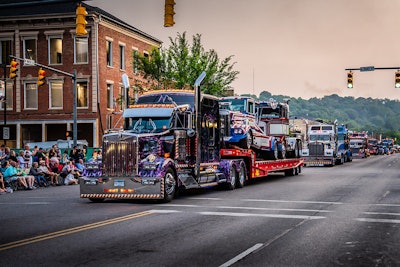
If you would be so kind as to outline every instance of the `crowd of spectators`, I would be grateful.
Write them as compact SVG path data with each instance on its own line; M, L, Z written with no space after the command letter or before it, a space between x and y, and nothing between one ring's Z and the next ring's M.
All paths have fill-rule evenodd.
M79 183L79 178L85 170L85 156L84 151L75 146L70 152L66 151L63 154L55 144L48 150L43 149L36 146L32 149L27 145L17 153L4 144L0 146L0 160L1 164L0 171L0 193L12 192L12 184L15 182L19 189L33 190L39 187L47 188L45 187L64 185L74 185Z

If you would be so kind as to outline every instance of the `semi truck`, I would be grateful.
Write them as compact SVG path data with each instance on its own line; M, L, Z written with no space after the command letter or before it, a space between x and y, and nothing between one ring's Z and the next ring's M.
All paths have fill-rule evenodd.
M336 164L338 153L338 139L337 132L336 121L333 123L323 123L312 125L308 128L306 147L302 151L302 155L305 159L304 166L333 166Z
M355 132L350 132L350 148L354 159L355 158L365 158L369 156L368 145L368 134L365 132L357 132L353 131Z
M302 158L268 161L258 159L256 151L225 144L224 135L230 133L230 117L220 113L218 99L213 96L201 94L200 84L205 72L196 81L194 91L164 91L153 91L138 97L137 102L124 111L124 128L120 130L113 130L103 136L102 145L102 157L101 176L80 177L80 197L99 203L105 199L151 199L169 202L177 195L180 190L221 186L231 190L242 187L252 179L264 177L271 173L282 172L287 175L295 175L300 173L303 162Z
M352 160L352 153L350 147L350 142L349 131L346 125L338 125L337 127L337 131L338 147L336 164L342 164L346 162L351 162Z

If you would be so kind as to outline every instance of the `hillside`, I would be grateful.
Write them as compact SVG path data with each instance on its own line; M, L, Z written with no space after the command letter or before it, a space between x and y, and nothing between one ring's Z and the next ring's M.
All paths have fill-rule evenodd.
M335 94L321 98L312 98L308 100L281 95L272 95L268 91L263 91L258 98L253 95L250 95L259 100L267 100L271 97L281 102L286 98L290 99L290 111L291 117L303 118L312 120L315 119L322 119L328 121L333 121L337 119L340 124L347 124L349 129L357 131L363 130L372 133L380 133L386 136L390 136L395 137L400 134L400 103L398 100L365 98L341 97Z

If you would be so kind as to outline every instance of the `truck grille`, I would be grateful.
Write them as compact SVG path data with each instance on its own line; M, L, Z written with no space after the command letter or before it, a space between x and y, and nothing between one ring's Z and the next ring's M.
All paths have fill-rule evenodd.
M312 156L323 156L324 154L324 144L322 143L313 143L309 144L309 155Z
M119 138L115 138L115 135L110 138L108 137L104 139L103 144L103 157L102 162L103 166L102 171L103 176L116 177L131 177L137 175L137 170L138 162L137 158L138 152L138 146L137 137Z

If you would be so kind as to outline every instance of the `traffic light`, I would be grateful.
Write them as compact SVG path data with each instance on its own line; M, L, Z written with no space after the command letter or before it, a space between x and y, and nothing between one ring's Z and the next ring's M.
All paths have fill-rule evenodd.
M164 26L167 27L171 27L175 24L174 19L174 13L175 15L174 9L175 1L173 0L165 0L165 7L164 22Z
M45 84L46 83L45 78L45 73L46 75L45 69L44 71L41 67L38 72L38 81L37 83L39 87Z
M86 17L88 14L85 7L82 7L79 3L79 5L76 10L76 35L81 36L85 35L87 34L86 27L87 24Z
M18 69L17 70L17 66L20 64L14 59L11 59L10 66L9 78L11 79L15 79L17 77L17 73L16 73Z
M73 133L72 131L66 131L66 135L67 139L68 137L72 137Z
M395 88L400 88L400 70L398 70L397 72L396 70L395 77Z
M350 71L347 76L347 88L353 88L353 75L352 71Z

